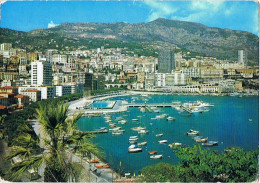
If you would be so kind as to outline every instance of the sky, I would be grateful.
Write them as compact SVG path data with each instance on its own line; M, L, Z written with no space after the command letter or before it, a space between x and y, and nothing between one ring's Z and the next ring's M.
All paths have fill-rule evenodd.
M113 22L126 22L131 23L150 22L160 17L170 19L187 21L200 23L210 27L228 28L234 30L240 30L250 32L258 36L258 4L253 1L238 1L208 0L198 1L200 0L188 1L132 1L80 1L70 0L60 1L53 0L39 1L25 1L0 0L1 2L1 13L0 28L8 28L21 31L29 31L40 28L50 28L63 23L90 22L100 22L104 23Z

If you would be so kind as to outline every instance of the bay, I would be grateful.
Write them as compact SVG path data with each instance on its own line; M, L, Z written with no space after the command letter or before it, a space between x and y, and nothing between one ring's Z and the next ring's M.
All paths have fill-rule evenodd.
M191 137L186 135L186 132L192 129L200 131L200 136L207 137L211 140L216 140L219 142L218 146L210 147L211 150L224 151L227 147L231 147L235 146L244 148L246 151L258 149L259 143L259 101L258 97L241 97L219 96L200 96L178 95L150 95L146 97L135 95L137 96L116 97L108 100L125 100L129 102L140 103L168 103L176 101L180 101L181 103L192 102L199 100L210 103L215 105L207 112L199 113L195 113L189 117L184 117L175 109L170 107L158 108L161 113L140 112L139 108L129 108L127 112L117 113L111 114L111 118L113 122L117 123L116 118L121 116L128 122L125 124L116 124L126 130L123 135L114 136L110 133L106 134L97 134L93 141L106 153L106 161L116 170L124 172L138 173L143 167L161 162L165 162L175 164L180 161L168 145L173 142L179 142L186 146L192 146L196 143ZM101 127L105 127L109 128L109 124L105 122L104 116L88 118L83 117L77 122L78 128L83 131L95 130ZM129 137L135 135L139 137L139 142L143 141L147 141L147 145L143 147L143 151L139 153L128 153L128 148L130 144L128 143ZM159 160L151 160L148 151L157 150L159 154L163 154L163 158ZM176 118L176 121L167 121L166 118L162 119L152 120L155 116L162 114L167 114ZM145 127L150 133L141 135L130 129L138 126ZM159 144L158 140L168 140L168 144ZM155 134L163 133L163 137L156 137ZM131 121L135 118L140 121Z

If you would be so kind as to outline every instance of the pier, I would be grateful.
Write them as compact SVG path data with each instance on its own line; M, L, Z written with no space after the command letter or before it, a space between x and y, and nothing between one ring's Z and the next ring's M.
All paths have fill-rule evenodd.
M152 103L148 104L144 103L127 103L129 104L125 104L125 106L130 107L143 107L147 108L156 107L175 107L176 105L177 104L169 103Z

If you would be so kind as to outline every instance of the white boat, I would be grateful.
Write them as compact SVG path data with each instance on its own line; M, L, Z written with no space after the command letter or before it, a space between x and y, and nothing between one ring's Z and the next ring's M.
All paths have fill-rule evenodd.
M130 128L134 131L136 131L145 130L145 128L143 127L138 126L140 127L136 127Z
M117 122L118 121L123 120L123 117L119 116L121 117L116 117Z
M168 121L177 120L175 119L177 118L173 117L170 116L165 119Z
M197 135L199 134L199 131L196 131L191 129L191 130L187 132L187 134L188 136Z
M121 120L117 122L120 124L126 124L128 122L125 120Z
M107 128L105 127L100 127L99 130L105 130Z
M138 119L132 119L132 121L138 121Z
M207 142L208 138L208 137L204 138L200 138L194 139L195 141L199 143L202 142Z
M129 154L130 153L133 153L142 152L142 148L137 145L130 145L128 149Z
M156 134L156 137L162 137L163 136L162 132L161 134Z
M250 122L254 121L252 119L248 119L249 123Z
M129 139L139 138L138 137L138 136L130 136Z
M161 154L159 155L154 155L150 156L150 159L160 159L164 156Z
M138 134L145 134L149 132L149 131L143 129L139 131L138 130Z
M111 135L122 135L124 133L121 131L116 131L111 133L113 134Z
M203 145L201 146L217 146L218 145L218 141L209 141L201 144Z
M140 146L144 146L148 143L145 141L143 142L138 143L136 144Z
M169 141L167 140L162 140L158 141L160 144L167 143Z
M176 143L174 143L167 145L171 148L174 146L182 146L182 143L174 142Z
M164 114L160 115L158 115L157 114L156 119L162 119L166 117L167 115L168 114Z
M121 127L117 127L109 129L109 131L117 131L121 129Z
M161 111L157 109L154 110L155 113L159 113Z
M108 123L113 122L111 121L113 120L109 119L104 122Z

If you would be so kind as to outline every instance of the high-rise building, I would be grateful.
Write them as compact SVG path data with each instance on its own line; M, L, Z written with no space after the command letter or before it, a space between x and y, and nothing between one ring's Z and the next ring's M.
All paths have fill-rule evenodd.
M246 61L246 52L243 50L238 50L238 62L241 63L245 63Z
M158 60L158 72L161 73L171 73L173 69L175 69L174 52L172 50L166 49L165 50L161 50L159 53Z
M51 85L52 85L52 64L48 62L44 62L40 61L36 60L38 61L31 62L31 85L34 86Z

